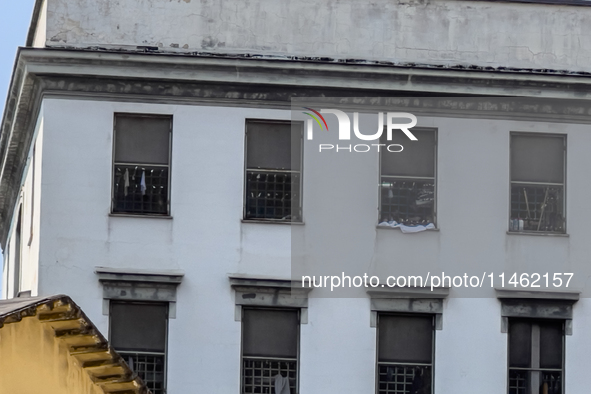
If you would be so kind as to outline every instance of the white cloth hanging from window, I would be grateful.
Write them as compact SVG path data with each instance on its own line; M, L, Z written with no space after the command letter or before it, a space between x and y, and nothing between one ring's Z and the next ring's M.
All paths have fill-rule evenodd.
M290 378L284 377L280 374L276 374L278 375L275 375L275 394L290 394L289 379Z
M145 172L145 170L142 170L141 182L140 183L141 191L142 195L145 195L146 189Z
M428 230L432 230L436 228L434 224L430 223L426 225L414 225L408 226L397 222L392 220L390 221L384 221L379 223L378 226L398 228L404 233L415 233L424 231Z

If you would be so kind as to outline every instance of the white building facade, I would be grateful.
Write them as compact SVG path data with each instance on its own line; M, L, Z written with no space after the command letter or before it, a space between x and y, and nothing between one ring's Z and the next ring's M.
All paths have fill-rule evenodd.
M19 51L2 124L0 147L3 161L0 181L1 237L4 259L2 297L66 294L72 297L156 394L194 392L231 393L274 393L282 383L293 393L451 393L515 394L588 392L586 372L591 362L591 303L587 298L586 260L591 253L588 201L591 135L589 127L591 9L582 2L551 4L469 1L395 2L349 2L195 1L100 1L38 0L27 46ZM292 121L292 98L343 97L382 98L376 108L388 108L388 98L419 97L404 110L418 115L417 129L432 132L432 149L419 159L431 163L425 174L388 173L386 160L373 150L351 162L335 162L333 169L321 166L305 141L300 165L259 164L280 162L286 148L271 144L258 146L270 130L283 130ZM360 289L336 298L325 288L297 289L292 297L294 245L312 264L331 254L354 274L366 272L383 279L397 270L397 261L420 261L437 270L458 273L468 265L470 273L575 273L571 287L502 289L487 284L477 296L450 285L435 289ZM404 180L431 185L430 211L414 219L399 206L385 214L385 198ZM472 97L517 100L514 107L466 113L462 108ZM381 224L390 220L431 223L436 228L411 235ZM257 200L254 180L261 174L276 197ZM361 164L360 176L348 180L337 171L345 166ZM532 158L537 164L519 173L519 157ZM425 108L429 102L452 104L444 113ZM302 191L285 189L299 173ZM268 175L283 177L281 192ZM325 241L328 232L341 241Z

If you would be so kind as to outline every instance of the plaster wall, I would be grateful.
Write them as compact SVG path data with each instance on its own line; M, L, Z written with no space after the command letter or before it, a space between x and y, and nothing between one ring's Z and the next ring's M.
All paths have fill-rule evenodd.
M47 25L40 24L37 43L44 38L46 47L86 48L91 47L134 50L139 46L155 47L161 52L237 54L378 61L440 65L474 65L484 67L505 67L591 71L591 26L587 22L591 14L591 8L582 6L527 4L500 2L445 0L377 0L369 3L352 0L287 1L257 0L245 2L238 0L146 0L124 1L102 0L47 0Z
M103 332L108 332L108 317L102 314L102 289L94 272L95 266L147 269L181 269L186 275L178 289L176 318L169 321L168 356L168 393L175 394L192 389L196 381L204 392L239 392L241 324L234 320L234 296L227 277L233 273L290 278L292 231L309 231L323 233L332 220L331 232L344 232L353 226L371 245L362 244L357 256L372 253L386 258L394 246L398 257L412 261L418 250L425 259L436 258L442 264L458 268L458 261L473 262L473 269L481 273L484 267L559 272L589 256L591 247L586 238L589 221L584 212L591 189L585 169L591 165L585 146L591 146L591 137L583 125L509 121L489 123L466 119L421 118L421 126L439 127L438 205L440 230L407 236L395 230L377 230L377 156L364 158L367 179L349 180L346 195L317 180L324 171L305 158L304 226L242 223L244 160L244 127L246 118L290 120L290 111L272 109L129 103L45 98L43 148L39 294L69 293ZM371 326L368 296L353 298L317 298L324 290L314 289L309 302L308 323L301 326L300 392L370 392L374 389L376 331ZM121 217L109 216L111 192L113 114L117 112L173 114L171 218ZM506 234L508 218L509 131L563 132L568 134L567 217L569 237L537 237ZM438 393L449 394L471 391L475 386L484 394L502 393L506 386L507 335L501 332L500 302L490 293L487 298L474 299L451 297L444 303L443 330L436 332L435 384ZM591 338L583 334L590 329L591 304L585 297L574 305L573 336L567 337L566 360L567 390L584 390L586 383L583 367L591 348ZM338 206L330 208L342 213L355 203L356 211L344 219L334 215L322 205L329 201ZM481 190L479 202L457 195L469 186ZM474 224L474 216L483 206L484 224ZM377 265L388 273L388 259ZM367 261L357 260L360 269Z

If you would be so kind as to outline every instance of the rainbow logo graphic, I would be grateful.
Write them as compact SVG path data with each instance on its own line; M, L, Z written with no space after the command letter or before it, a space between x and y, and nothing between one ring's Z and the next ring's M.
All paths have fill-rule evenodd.
M323 129L323 128L322 124L318 118L319 116L322 121L328 132L328 127L326 122L323 116L317 111L311 108L305 107L303 107L303 108L312 112L318 116L316 116L308 112L302 112L305 114L311 117L318 123L321 128L322 131Z

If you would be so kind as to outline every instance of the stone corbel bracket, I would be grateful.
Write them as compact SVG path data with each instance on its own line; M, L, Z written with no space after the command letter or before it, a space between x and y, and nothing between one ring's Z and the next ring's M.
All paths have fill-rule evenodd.
M176 318L176 296L177 288L184 276L183 271L173 270L149 270L103 267L95 267L95 271L103 288L103 315L109 315L109 300L141 301L150 302L169 302L169 318L173 319Z
M231 274L229 277L231 287L235 290L235 321L241 321L242 311L242 306L254 306L284 308L300 308L300 324L308 324L308 293L313 289L303 287L301 281L293 281L289 279L282 279L259 277L237 274Z
M435 315L435 330L442 330L443 326L443 300L449 296L449 288L438 287L432 290L426 287L393 287L376 290L368 288L367 293L370 297L371 312L370 319L370 327L376 327L377 323L377 312L412 313L432 314Z
M508 318L513 317L547 319L560 319L565 321L565 335L572 335L573 304L579 300L580 292L538 291L520 289L495 289L497 297L501 303L501 333L508 333Z

